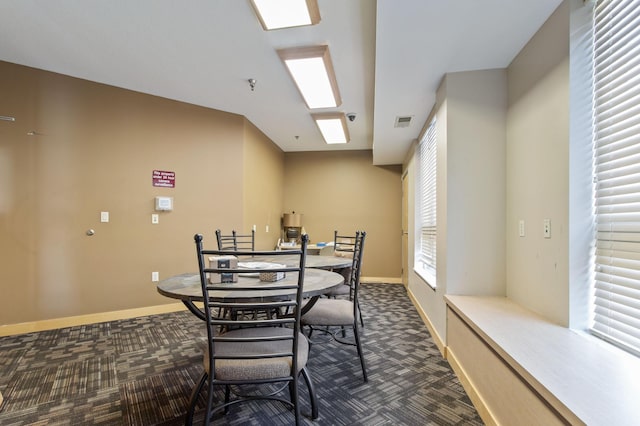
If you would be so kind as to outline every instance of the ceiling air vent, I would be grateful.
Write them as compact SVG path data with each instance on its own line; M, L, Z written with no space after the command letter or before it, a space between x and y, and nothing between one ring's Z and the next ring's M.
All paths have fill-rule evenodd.
M409 127L411 121L413 116L397 116L395 121L395 125L394 127L398 128L402 128Z

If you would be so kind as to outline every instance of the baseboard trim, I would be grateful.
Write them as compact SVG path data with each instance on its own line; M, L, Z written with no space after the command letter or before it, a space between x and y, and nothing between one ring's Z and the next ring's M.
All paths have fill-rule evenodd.
M366 283L370 284L374 283L395 284L402 284L402 279L400 278L384 277L361 277L360 280L362 283Z
M0 326L0 337L29 333L68 327L77 326L130 318L187 310L183 303L176 303L146 307L99 313L29 322L5 325Z
M452 368L472 402L483 422L488 426L495 426L498 424L481 397L469 379L464 370L458 362L454 354L449 350L424 311L418 303L413 293L408 288L407 292L410 299L425 324L431 335L442 356L448 361Z
M185 310L186 306L179 302L177 303L169 304L123 310L67 317L36 321L14 324L0 325L0 337L36 332L68 327L118 320ZM361 282L365 283L396 284L402 284L401 278L381 277L361 277Z
M443 340L437 332L435 328L422 308L415 297L411 290L407 289L408 295L412 303L416 309L430 333L443 358L447 359L446 352L446 346Z

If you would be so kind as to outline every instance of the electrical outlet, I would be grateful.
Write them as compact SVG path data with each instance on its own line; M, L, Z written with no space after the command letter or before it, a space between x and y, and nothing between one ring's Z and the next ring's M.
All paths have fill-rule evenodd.
M151 273L151 281L154 282L158 282L159 280L159 272L155 271Z
M157 214L152 214L151 217L151 223L154 224L158 224L159 222L159 215Z
M544 219L543 224L543 232L544 238L551 238L551 228L550 219Z

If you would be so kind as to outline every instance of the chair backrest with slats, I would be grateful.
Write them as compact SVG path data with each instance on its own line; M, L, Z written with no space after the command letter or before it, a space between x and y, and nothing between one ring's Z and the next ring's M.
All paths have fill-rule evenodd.
M236 246L238 251L255 251L255 231L253 230L248 234L239 234L233 229L232 233L236 240Z
M358 309L358 294L361 274L362 266L362 262L364 251L364 244L366 235L366 231L357 231L355 235L353 247L353 258L350 275L350 300L355 301L354 308Z
M347 235L339 234L337 230L334 233L334 255L342 257L352 257L355 249L356 239L355 235Z
M229 235L223 235L220 229L217 229L215 232L217 241L218 249L226 251L234 251L237 249L236 242L235 238L233 234Z
M231 234L222 234L221 230L217 229L215 232L218 246L218 250L233 251L255 251L255 231L253 230L248 234L239 234L236 230L232 230Z
M228 362L235 359L239 364L254 359L282 357L291 357L291 376L283 380L294 380L297 363L297 352L300 329L300 308L302 301L307 240L306 235L299 250L273 251L207 250L203 248L203 236L198 234L194 236L196 246L207 331L210 369L213 373L212 377L215 381L216 362ZM282 326L294 330L285 337L280 332L273 335L261 333L240 338L228 337L228 333L219 333L220 329L227 330L237 328L260 328L265 327L282 331ZM216 351L216 345L220 342L235 342L240 349L243 345L258 343L265 345L265 352L249 354L245 353L221 353ZM245 269L232 268L228 263L217 261L220 256L250 256L254 262L245 265ZM274 353L269 352L269 342L290 340L289 351ZM284 262L277 262L277 257L284 256L298 256L294 266L286 266ZM237 273L237 282L229 283L215 283L217 277L232 276ZM247 297L237 297L233 299L222 297L231 288ZM283 273L285 278L275 281L260 281L269 279ZM252 312L256 314L239 317L233 314L240 312ZM260 261L261 257L269 257L269 263ZM254 379L246 379L246 383L255 383ZM284 290L290 297L280 296ZM294 265L289 258L287 264Z

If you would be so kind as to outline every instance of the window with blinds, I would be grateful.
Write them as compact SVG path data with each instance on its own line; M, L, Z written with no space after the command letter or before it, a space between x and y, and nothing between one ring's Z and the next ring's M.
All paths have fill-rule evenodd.
M417 230L414 269L434 289L436 285L436 160L436 140L435 117L429 125L418 146L418 187L416 204L418 208L417 215Z
M593 333L640 355L640 3L636 0L598 0L595 8L594 27L594 203L596 226L596 246L591 329Z

